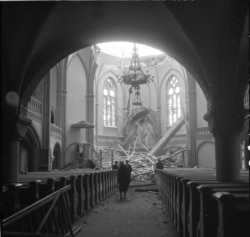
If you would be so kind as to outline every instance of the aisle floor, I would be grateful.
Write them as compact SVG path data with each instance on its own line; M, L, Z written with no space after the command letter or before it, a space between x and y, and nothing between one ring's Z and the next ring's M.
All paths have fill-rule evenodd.
M127 200L119 200L118 190L104 201L100 203L85 216L79 220L77 224L82 226L81 232L77 234L77 237L144 237L178 237L178 235L166 212L158 193L152 191L142 192L135 191L139 188L130 188L128 192Z

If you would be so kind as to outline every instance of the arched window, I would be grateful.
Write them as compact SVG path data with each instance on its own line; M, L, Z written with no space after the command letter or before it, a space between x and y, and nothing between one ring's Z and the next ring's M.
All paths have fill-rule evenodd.
M170 80L167 86L167 94L168 112L168 126L170 126L174 124L181 115L181 110L180 91L180 87L178 79L174 76L170 79Z
M104 85L103 94L104 101L103 108L103 114L104 126L109 127L115 127L116 125L115 115L116 113L116 87L114 81L110 78L109 78L105 81Z
M55 114L52 108L51 110L51 124L55 124Z

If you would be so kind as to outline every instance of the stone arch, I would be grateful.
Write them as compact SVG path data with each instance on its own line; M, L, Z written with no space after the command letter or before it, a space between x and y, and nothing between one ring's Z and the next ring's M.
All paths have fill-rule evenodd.
M69 144L65 150L66 156L66 165L73 162L75 158L75 156L77 152L81 153L82 152L84 148L84 144L88 143L85 141L76 141L78 142L73 142Z
M216 167L215 158L215 146L214 142L210 141L205 141L201 143L200 143L197 149L197 153L198 165L199 168L214 168Z
M84 14L85 11L93 10L92 6L90 7L83 4L77 4L74 14L70 11L68 12L70 20L67 23L67 27L61 32L63 37L60 37L60 43L55 47L44 55L40 60L40 64L39 66L25 73L27 77L32 78L32 82L39 81L53 65L70 54L80 49L99 42L118 41L122 38L127 41L134 41L155 47L163 51L180 62L194 74L194 75L199 75L203 73L194 47L192 47L185 32L173 14L168 14L168 9L160 5L155 4L144 6L146 7L155 9L157 16L169 20L164 21L167 30L159 31L155 31L158 27L159 21L147 22L147 14L137 5L130 6L125 4L123 7L130 10L131 15L129 21L124 14L124 9L120 9L120 5L109 5L108 9L106 5L102 6L104 12L108 12L114 8L115 10L110 16L113 20L109 20L107 23L105 18L102 18L102 24L97 24L93 21L93 17L91 14L91 31L87 30L85 25L82 25L82 22L86 22L88 14ZM60 19L62 11L66 10L62 7L55 5L53 10L48 11L48 20L41 26L45 29L51 23L49 18L57 13ZM35 40L38 40L40 36L40 29L37 29ZM101 30L108 22L108 32ZM143 22L138 21L138 13L141 19L144 19ZM121 19L117 25L117 18ZM23 95L24 91L22 89L21 94ZM122 21L125 17L126 21ZM137 31L139 27L141 30ZM172 37L166 37L172 35ZM194 66L196 63L196 69ZM122 27L120 24L122 22Z
M31 126L27 128L27 131L25 136L24 136L20 142L20 146L19 165L19 172L28 172L37 171L38 169L39 150L41 147L40 143L39 138L35 130L32 126Z

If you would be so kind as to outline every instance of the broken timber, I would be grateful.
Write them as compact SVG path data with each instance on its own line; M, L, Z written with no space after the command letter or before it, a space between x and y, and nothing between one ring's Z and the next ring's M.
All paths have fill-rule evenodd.
M149 152L148 154L149 156L158 155L156 154L160 152L165 145L169 142L179 129L183 126L185 122L185 119L186 118L182 117L174 124L170 127L170 128L165 134L155 145Z

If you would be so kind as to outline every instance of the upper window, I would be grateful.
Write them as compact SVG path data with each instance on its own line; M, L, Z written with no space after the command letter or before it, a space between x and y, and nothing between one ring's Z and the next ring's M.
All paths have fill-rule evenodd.
M52 108L51 110L51 124L55 124L55 114Z
M104 126L111 127L115 127L116 125L115 115L116 113L116 87L114 81L110 78L108 78L105 82L104 84L103 95L104 100L103 113Z
M170 80L167 86L167 93L168 111L168 125L170 126L174 124L181 115L181 110L180 91L180 87L178 79L174 76L170 79Z

